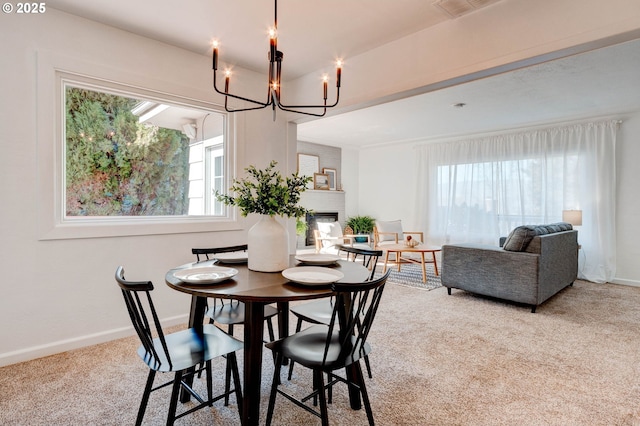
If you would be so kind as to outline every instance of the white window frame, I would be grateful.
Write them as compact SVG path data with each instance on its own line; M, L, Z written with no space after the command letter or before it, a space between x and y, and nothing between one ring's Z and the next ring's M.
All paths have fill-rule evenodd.
M170 92L156 89L161 86L172 86L168 83L149 80L154 84L145 85L146 79L125 72L87 63L47 52L38 52L37 73L37 114L38 208L38 239L45 240L128 236L237 230L242 228L237 209L225 208L225 216L207 216L111 217L66 217L64 191L66 186L64 169L65 153L65 84L70 81L75 86L80 86L136 98L142 98L181 106L198 108L226 114L225 145L225 178L229 187L230 179L236 174L238 158L236 146L236 121L234 115L226 113L220 106L201 100L211 93L204 93L197 97L176 95L182 91L176 88Z
M215 199L214 193L215 189L212 179L220 176L216 173L215 177L213 176L215 163L215 158L221 157L215 153L222 152L223 160L225 157L224 143L206 143L204 147L205 161L205 212L207 215L216 214L211 210L215 210L215 205L221 205L223 215L226 209L227 210L223 204ZM226 181L227 183L226 174L222 172L223 187Z

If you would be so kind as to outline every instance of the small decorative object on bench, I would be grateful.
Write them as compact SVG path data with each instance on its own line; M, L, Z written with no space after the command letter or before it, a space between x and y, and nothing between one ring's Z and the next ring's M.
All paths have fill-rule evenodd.
M413 239L411 235L408 235L405 240L404 243L407 247L414 247L420 244L420 242L415 239Z
M442 283L451 295L451 289L455 288L483 295L530 305L533 313L539 305L566 287L572 285L577 277L578 265L578 254L577 231L568 223L562 222L548 225L528 226L520 226L514 229L504 241L504 247L475 244L452 244L442 246Z

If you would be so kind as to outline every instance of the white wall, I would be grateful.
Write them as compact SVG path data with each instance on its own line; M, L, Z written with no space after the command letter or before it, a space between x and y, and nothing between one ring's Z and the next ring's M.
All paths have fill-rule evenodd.
M38 213L43 206L38 196L38 144L54 144L54 129L38 129L37 111L53 114L55 104L40 105L37 58L40 53L62 57L136 76L151 89L220 103L221 99L211 90L210 58L199 55L49 9L42 15L2 15L0 58L0 94L0 141L2 148L0 159L0 268L3 277L0 286L0 366L110 339L130 332L130 322L120 293L113 278L116 266L123 265L129 279L148 279L154 282L157 307L162 317L184 323L189 309L189 297L169 289L164 283L164 273L172 267L192 260L191 247L246 243L246 229L255 219L244 220L245 228L238 231L39 241L37 229ZM271 159L277 160L282 171L288 173L295 171L296 134L282 114L274 124L270 112L256 112L238 115L238 156L245 159L239 170L250 164L266 166ZM259 84L261 90L264 77L240 72L240 76L249 87Z
M346 217L356 216L362 214L358 211L359 207L360 188L359 190L359 166L360 162L359 157L359 152L357 149L349 148L342 148L342 181L343 189L348 196L345 197L345 211ZM366 213L362 213L364 216Z
M359 214L368 215L378 220L386 221L402 219L403 223L403 229L417 231L415 218L413 216L413 200L416 196L415 189L415 183L417 174L415 170L415 154L410 146L402 146L390 145L373 149L368 149L360 151L359 176Z
M359 153L359 187L358 208L359 214L367 214L381 220L403 219L403 228L418 231L428 231L420 228L420 222L413 212L417 211L415 200L422 195L417 194L417 173L414 149L417 143L395 144L363 150ZM637 166L640 161L640 111L626 113L620 113L612 116L623 120L618 135L616 151L617 173L616 215L617 219L617 268L614 282L640 286L640 245L637 240L640 233L640 198L638 194L639 175ZM438 141L423 141L425 143Z
M633 113L621 115L623 122L620 128L616 152L617 172L616 217L617 241L616 251L617 259L617 265L615 282L640 286L640 246L638 236L640 232L640 200L638 186L640 179L640 173L638 167L640 160L640 111Z

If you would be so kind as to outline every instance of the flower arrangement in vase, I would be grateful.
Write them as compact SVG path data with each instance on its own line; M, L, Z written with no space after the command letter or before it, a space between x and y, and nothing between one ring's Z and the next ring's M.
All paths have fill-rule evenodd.
M274 216L300 218L310 211L299 205L301 193L305 191L307 183L311 181L312 177L300 176L296 172L289 177L283 178L279 171L275 170L276 161L272 161L267 168L260 170L252 165L245 169L248 177L240 179L234 179L230 191L233 195L221 194L216 191L216 198L226 205L238 207L242 216L247 216L250 212L263 216L248 232L248 267L252 270L264 272L278 272L287 268L289 264L289 241L287 229L276 221Z

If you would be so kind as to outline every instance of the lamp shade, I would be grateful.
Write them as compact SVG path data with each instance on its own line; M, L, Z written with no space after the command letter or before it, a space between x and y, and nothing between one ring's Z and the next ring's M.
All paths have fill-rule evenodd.
M563 222L565 222L569 223L574 226L581 226L582 224L582 210L563 210L562 217Z

